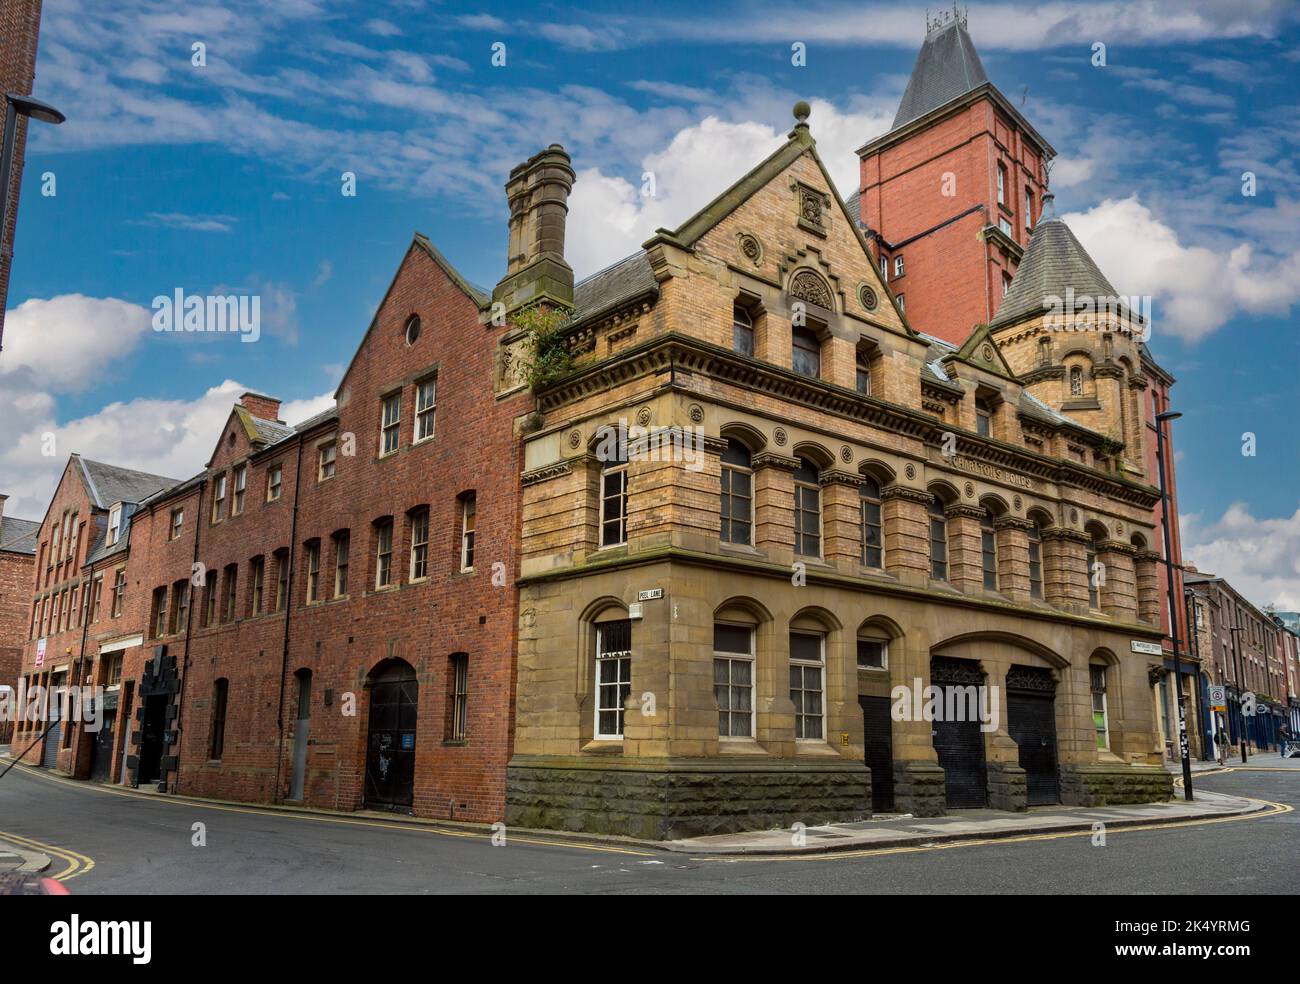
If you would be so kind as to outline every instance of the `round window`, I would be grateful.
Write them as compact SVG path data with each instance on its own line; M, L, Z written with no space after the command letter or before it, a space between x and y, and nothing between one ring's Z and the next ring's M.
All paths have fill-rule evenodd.
M418 340L421 330L421 322L418 315L413 315L408 321L406 325L405 334L406 341L408 345L412 345Z
M859 298L862 305L866 310L871 311L876 309L878 302L878 298L876 293L869 285L861 285L859 293Z

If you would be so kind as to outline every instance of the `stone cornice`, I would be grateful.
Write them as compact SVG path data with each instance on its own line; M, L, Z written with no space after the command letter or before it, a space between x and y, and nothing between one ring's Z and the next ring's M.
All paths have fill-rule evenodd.
M752 468L756 470L765 467L770 467L792 471L797 470L800 466L799 459L770 451L763 451L752 456L751 461Z
M529 486L571 473L572 467L569 459L537 468L523 473L520 478L521 486Z
M981 520L987 515L987 510L981 506L961 503L957 503L945 507L944 513L947 518L969 518Z
M1026 372L1020 376L1020 381L1023 385L1028 386L1041 381L1056 379L1063 379L1065 375L1065 366L1057 364L1040 366Z
M933 499L933 494L926 490L899 485L889 485L881 490L881 500L899 499L928 506Z
M538 394L539 408L545 413L646 375L659 376L662 384L700 395L688 382L696 374L760 392L791 403L939 446L946 432L958 432L961 454L1052 482L1062 482L1147 509L1159 501L1159 493L1152 488L1106 474L1083 465L961 431L916 409L890 403L748 358L699 339L668 332L580 370ZM1068 422L1056 425L1057 430L1097 442L1105 440Z
M1042 540L1059 540L1085 544L1091 543L1091 537L1084 532L1063 527L1053 527L1042 531L1041 536Z
M1027 532L1033 529L1035 525L1032 520L1011 516L1003 516L995 519L993 525L995 530L1009 529L1023 531Z
M1134 556L1138 553L1138 549L1131 544L1120 541L1111 540L1107 540L1097 544L1098 553L1119 553Z
M1122 367L1116 364L1104 363L1093 367L1092 374L1094 378L1122 378L1124 371Z
M1161 558L1159 554L1149 549L1135 551L1134 558L1136 562L1145 562L1158 563Z
M715 455L720 455L725 452L729 445L729 441L725 438L717 437L703 437L703 443L704 445L703 450L707 453Z
M865 482L865 476L860 473L837 469L823 471L819 475L819 483L824 486L831 484L842 484L861 487Z

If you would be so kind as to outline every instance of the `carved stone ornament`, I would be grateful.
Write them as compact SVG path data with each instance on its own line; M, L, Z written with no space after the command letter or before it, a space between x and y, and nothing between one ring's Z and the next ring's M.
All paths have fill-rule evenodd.
M742 233L739 237L739 246L742 254L751 262L757 266L761 263L763 252L761 243L756 236L749 233Z
M787 443L788 437L787 433L782 427L777 427L774 432L774 441L779 446L783 446Z
M691 404L689 408L689 417L692 422L698 424L703 422L705 414L703 408L698 404Z
M915 478L916 474L916 470L914 464L908 463L905 468L905 475L910 480Z
M576 449L580 446L582 438L581 431L574 429L576 430L571 431L568 438L568 444L571 449Z
M853 455L852 454L852 449L846 445L841 447L840 454L841 460L846 464L851 463Z
M859 289L858 297L863 308L868 311L873 311L877 308L879 301L876 291L870 285L862 284Z
M830 290L822 279L810 270L801 270L794 275L790 282L788 292L791 297L820 307L827 310L833 310L833 305Z

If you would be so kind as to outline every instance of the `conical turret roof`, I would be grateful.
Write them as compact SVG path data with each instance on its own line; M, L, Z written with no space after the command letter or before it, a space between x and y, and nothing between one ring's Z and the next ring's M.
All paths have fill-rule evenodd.
M988 82L988 77L966 28L964 19L954 14L931 26L920 51L891 129L896 129Z

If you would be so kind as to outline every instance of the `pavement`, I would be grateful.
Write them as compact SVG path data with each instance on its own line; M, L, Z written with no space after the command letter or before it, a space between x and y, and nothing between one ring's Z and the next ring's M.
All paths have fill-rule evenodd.
M663 844L666 849L698 855L793 855L868 849L885 849L961 840L981 840L1094 829L1099 824L1105 829L1152 825L1240 816L1269 808L1267 804L1253 799L1199 790L1190 803L1180 797L1166 803L1100 807L1039 807L1020 813L986 810L960 810L941 817L919 818L908 815L884 815L863 821L687 838Z
M55 860L48 874L77 894L649 894L968 894L972 893L1293 895L1300 891L1300 867L1290 862L1300 830L1300 780L1294 772L1232 769L1197 776L1196 795L1212 792L1264 807L1234 816L1119 826L1107 823L1104 835L1089 828L1036 834L927 841L909 846L784 855L684 853L660 845L517 830L497 840L489 829L359 814L280 810L138 793L19 767L0 782L0 837L34 846ZM1000 818L1035 822L1043 810Z
M0 875L16 872L22 874L34 874L44 872L51 866L52 858L28 845L18 844L6 839L0 839Z

